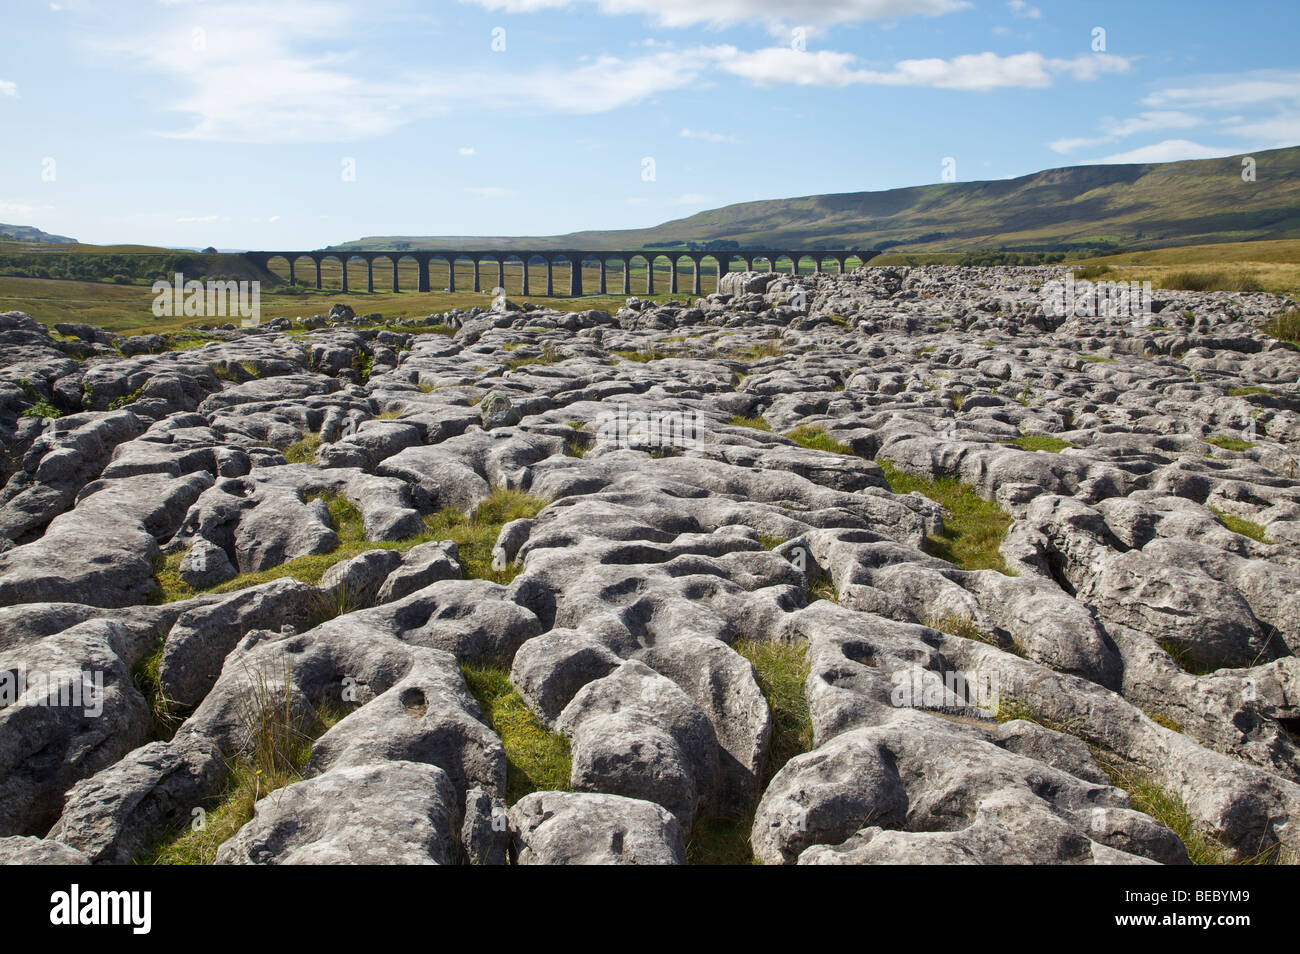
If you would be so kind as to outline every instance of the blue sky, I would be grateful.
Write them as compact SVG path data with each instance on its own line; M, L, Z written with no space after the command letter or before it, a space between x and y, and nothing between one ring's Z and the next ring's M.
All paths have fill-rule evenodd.
M313 248L370 234L515 235L648 226L733 202L831 192L885 189L940 181L946 157L960 180L1004 178L1062 165L1222 156L1300 143L1300 5L1293 0L1260 3L905 0L457 0L417 3L400 0L4 0L4 54L0 76L0 222L30 224L85 241L235 248Z

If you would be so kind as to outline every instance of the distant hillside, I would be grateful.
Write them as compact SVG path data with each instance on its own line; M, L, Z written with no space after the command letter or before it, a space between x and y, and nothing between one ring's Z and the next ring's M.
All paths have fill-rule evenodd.
M31 226L23 226L0 223L0 241L35 242L53 244L77 244L77 240L69 237L50 234Z
M925 251L1000 249L1023 251L1105 250L1254 240L1300 238L1300 147L1255 152L1257 181L1242 181L1242 157L1151 164L1099 165L1059 168L1007 180L947 183L883 191L833 194L740 203L640 230L588 231L548 237L448 237L374 236L334 246L339 249L418 248L554 248L621 249L729 239L745 247L854 247Z

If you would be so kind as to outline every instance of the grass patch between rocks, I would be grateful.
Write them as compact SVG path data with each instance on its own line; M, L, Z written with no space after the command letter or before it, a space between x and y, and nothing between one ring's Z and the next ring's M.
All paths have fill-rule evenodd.
M1052 453L1058 453L1064 449L1073 448L1077 446L1071 442L1062 439L1044 435L1021 435L1018 439L1006 442L1027 451L1044 451Z
M769 707L772 721L772 733L767 762L763 770L761 787L766 788L770 781L791 758L812 750L813 743L812 723L804 688L809 672L806 643L782 643L759 640L739 640L731 647L753 665L757 682ZM753 818L753 810L738 818L696 818L686 850L688 863L694 865L756 865L750 840Z
M302 438L288 445L283 451L283 455L288 463L310 463L314 461L314 456L322 441L319 433L306 433Z
M237 716L249 744L230 760L228 781L223 792L202 813L180 829L164 837L135 861L139 864L178 865L212 865L219 847L252 819L257 802L273 792L302 779L302 771L310 758L315 740L349 713L350 707L338 701L304 709L290 687L290 663L286 660L283 673L271 678L259 671L252 679L252 690L239 708Z
M406 551L421 543L450 539L457 543L460 561L466 577L508 583L519 571L513 565L499 571L492 567L492 551L501 527L510 520L535 516L548 502L522 491L494 488L491 494L469 514L450 508L425 517L427 531L398 541L371 541L366 538L361 514L351 502L341 496L332 494L318 495L327 502L332 526L338 537L338 545L328 553L302 556L265 570L245 573L201 592L229 593L287 576L315 586L327 570L338 563L374 549ZM156 588L154 602L162 603L191 598L199 593L179 576L179 568L185 553L175 553L158 560L155 569Z
M1261 331L1274 338L1300 345L1300 309L1292 308L1275 316L1260 327Z
M1208 508L1213 512L1226 529L1264 544L1270 543L1262 526L1213 507Z
M737 415L730 418L725 422L728 426L744 427L767 432L771 431L771 425L762 417L746 417Z
M508 806L534 791L568 791L570 787L571 761L568 742L563 736L550 732L531 711L509 680L509 670L502 666L475 666L462 663L461 670L468 687L480 705L486 723L502 740L507 756L506 802Z
M900 494L918 492L946 508L951 515L941 532L927 536L926 552L966 570L990 569L1010 575L998 548L1013 519L1001 507L978 496L972 487L950 477L930 480L905 473L889 460L876 460L881 467L893 493Z
M1222 449L1239 452L1249 450L1256 445L1252 442L1237 438L1221 435L1217 435L1206 439L1205 442Z
M768 759L762 778L763 789L790 759L812 749L813 735L811 716L805 692L805 683L810 671L806 644L751 640L739 640L731 647L753 665L757 681L770 708L773 727Z
M853 455L852 450L846 445L830 437L822 427L804 425L788 432L784 436L805 448L843 455Z

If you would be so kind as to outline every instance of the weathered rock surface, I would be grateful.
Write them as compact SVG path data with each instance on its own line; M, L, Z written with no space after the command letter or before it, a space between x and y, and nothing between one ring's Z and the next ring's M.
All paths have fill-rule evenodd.
M730 273L717 296L567 313L507 302L385 325L344 305L315 318L209 331L204 347L171 351L166 336L121 337L72 322L51 333L23 313L0 313L0 862L130 864L224 798L232 765L257 761L256 712L278 712L304 756L216 853L218 863L679 864L700 825L750 831L735 852L771 863L1187 863L1187 845L1147 809L1157 789L1226 857L1300 857L1300 353L1258 329L1288 304L1267 294L1158 292L1152 314L1058 314L1043 290L1063 269L867 268L840 277ZM927 481L961 482L1009 523L996 555L958 566L967 517L898 482L942 496ZM511 734L544 730L570 775L542 786ZM456 526L460 545L429 529Z

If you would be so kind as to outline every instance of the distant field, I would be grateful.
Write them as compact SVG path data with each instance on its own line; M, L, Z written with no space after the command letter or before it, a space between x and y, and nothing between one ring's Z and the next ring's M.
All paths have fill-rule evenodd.
M1151 281L1154 287L1167 287L1171 280L1179 283L1189 277L1201 276L1209 278L1211 285L1221 285L1230 289L1244 280L1254 280L1262 290L1285 296L1300 297L1300 240L1273 240L1253 242L1189 246L1090 258L1069 262L1075 266L1109 266L1115 270L1114 280L1131 281Z
M42 323L83 322L122 334L165 333L201 323L220 324L222 319L156 318L152 312L153 297L147 285L124 286L96 283L0 277L0 311L24 311ZM345 302L361 314L379 311L387 319L423 316L457 307L491 306L491 294L468 291L419 293L413 292L367 294L326 289L320 293L288 295L263 292L261 299L263 321L282 316L293 318L324 314L333 303ZM625 300L623 295L549 298L530 294L528 300L536 304L567 311L590 309L616 310ZM655 301L666 301L673 297L665 293L652 296Z
M413 261L398 268L403 292L391 293L391 266L375 268L375 294L366 294L364 262L349 264L349 293L341 292L341 268L331 260L322 266L323 290L314 289L314 268L297 268L298 292L288 294L263 287L262 319L319 315L336 302L348 302L359 314L378 312L388 318L417 317L458 307L489 306L496 279L495 265L481 268L482 293L472 292L472 266L465 262L456 269L457 293L446 293L447 266L435 263L430 267L432 292L416 293L417 275ZM1191 278L1234 287L1245 279L1272 293L1300 297L1300 239L1181 247L1067 261L1072 267L1107 266L1112 270L1097 277L1113 280L1151 281L1157 287ZM156 319L152 313L153 296L147 283L121 285L112 283L0 276L0 310L23 310L43 323L84 322L125 334L174 331L203 321L190 317ZM562 310L602 309L612 311L622 304L621 273L612 268L607 271L608 296L598 297L599 269L584 268L584 298L569 298L567 265L554 268L556 297L545 298L545 267L530 267L530 302ZM880 255L872 264L945 264L959 259L960 253ZM521 268L516 263L505 268L506 291L513 300L520 300ZM656 270L654 300L669 300L667 270ZM645 296L645 268L631 270L631 295ZM691 287L689 269L679 273L679 300L689 299ZM706 266L702 273L702 291L707 294L715 290L714 268ZM106 246L66 246L59 249L105 252ZM276 262L271 271L287 280L287 268Z

